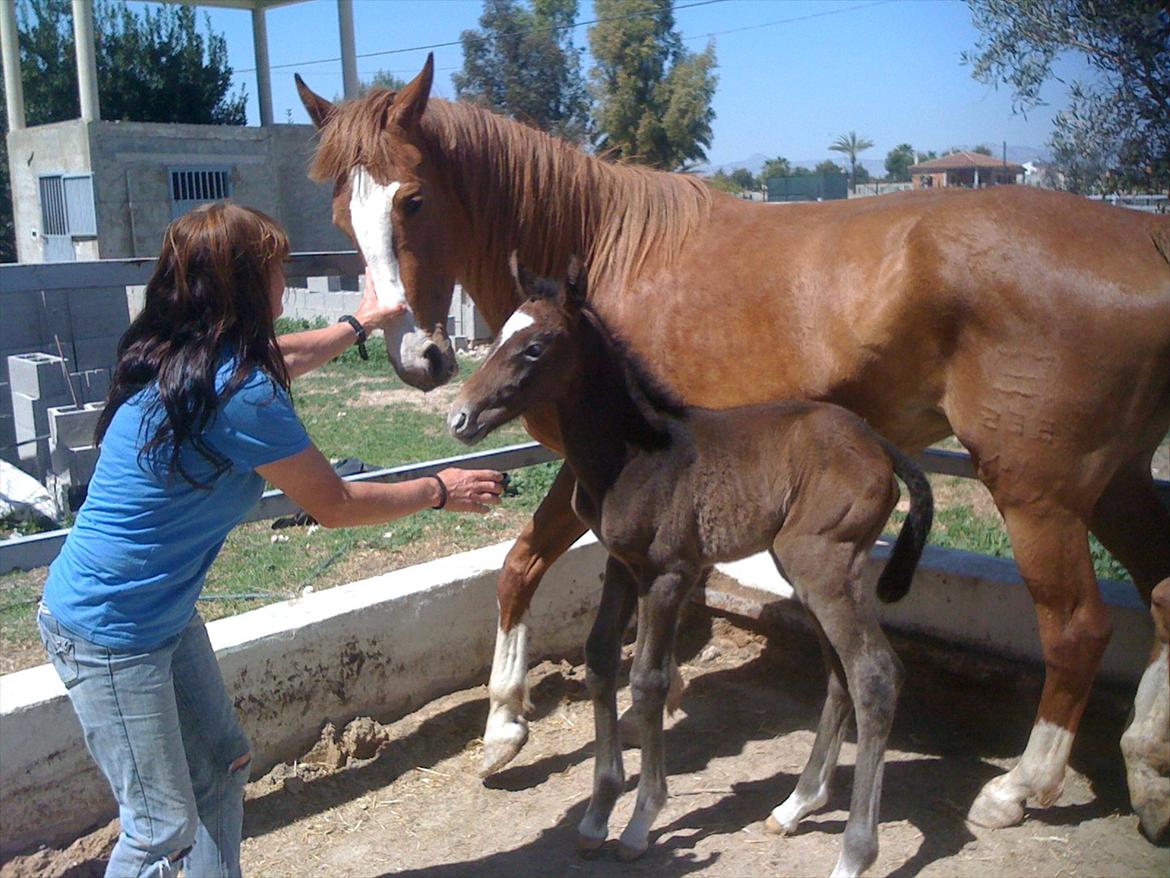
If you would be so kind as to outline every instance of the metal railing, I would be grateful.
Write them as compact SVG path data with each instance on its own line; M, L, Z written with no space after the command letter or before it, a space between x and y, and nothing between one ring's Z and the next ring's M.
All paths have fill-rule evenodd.
M503 471L512 470L559 459L556 453L533 441L497 449L376 470L345 477L345 481L387 483L398 482L436 473L448 467L485 468ZM0 575L19 569L31 569L50 564L60 550L70 530L61 529L0 542ZM929 473L975 479L975 472L970 457L964 452L928 448L915 459ZM266 491L257 505L243 518L245 522L269 520L299 512L300 508L280 490ZM1170 507L1170 482L1159 480L1154 483L1163 503Z

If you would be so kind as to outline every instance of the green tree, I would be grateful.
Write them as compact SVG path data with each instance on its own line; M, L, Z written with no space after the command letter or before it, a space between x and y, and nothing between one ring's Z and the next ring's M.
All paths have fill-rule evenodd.
M140 15L123 0L98 0L93 11L98 89L103 120L243 125L246 121L244 91L230 93L232 69L227 62L226 40L210 31L209 19L205 16L206 36L198 30L196 13L191 7L163 5L156 9L144 8ZM17 6L27 123L33 125L79 117L79 103L70 0L22 0Z
M705 159L711 141L714 112L710 105L717 84L715 51L713 42L701 53L684 51L680 34L674 28L673 3L656 0L595 0L594 9L597 20L588 33L595 66L591 72L591 87L596 104L597 148L625 159L672 171Z
M858 136L856 132L851 130L848 134L839 136L829 147L830 151L840 152L848 156L850 167L850 187L854 189L857 181L857 155L861 152L872 147L873 142L863 137Z
M389 71L378 69L368 81L360 81L358 88L358 96L363 96L367 94L373 89L382 88L394 91L400 91L408 83Z
M993 154L991 147L985 144L978 144L970 151L974 153L987 156L992 156Z
M199 31L193 8L166 5L137 14L122 0L97 0L94 13L95 49L101 117L105 120L243 125L246 120L244 91L231 93L231 68L227 62L226 40L210 30L210 20L204 15L205 35ZM27 125L36 125L76 118L80 115L70 0L19 0L16 7ZM11 196L5 140L0 139L0 261L15 260Z
M814 174L827 176L838 175L843 175L847 173L836 163L830 160L824 160L816 165L812 172Z
M778 155L776 158L767 160L763 166L760 173L760 179L765 182L770 178L790 176L792 172L791 166L789 160Z
M743 191L743 187L736 182L731 175L720 169L713 174L705 178L707 183L713 188L731 194L738 195Z
M732 172L731 179L743 190L753 190L758 188L759 184L757 180L750 170L743 168L739 168Z
M574 142L581 142L588 136L590 125L588 93L582 76L580 54L572 42L572 29L577 13L577 0L532 0L530 8L515 0L484 0L484 10L480 20L481 30L466 30L461 36L464 53L463 70L453 76L457 96L509 115Z
M1056 116L1049 145L1067 186L1075 191L1115 191L1122 188L1170 189L1170 33L1170 11L1163 0L1126 0L1120 3L1097 0L968 0L974 23L981 33L974 51L963 53L962 61L972 67L973 78L986 83L1005 82L1011 86L1016 109L1022 112L1041 104L1040 89L1052 77L1053 59L1069 51L1085 57L1096 75L1096 82L1069 84L1069 106Z
M887 154L884 165L889 180L896 182L908 182L911 178L909 169L916 161L915 152L911 144L904 143L897 146Z

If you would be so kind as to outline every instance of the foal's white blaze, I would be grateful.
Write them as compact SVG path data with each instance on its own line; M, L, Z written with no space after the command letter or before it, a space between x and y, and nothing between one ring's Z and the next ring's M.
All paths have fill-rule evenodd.
M387 307L406 302L405 291L394 250L391 211L394 195L402 184L396 181L386 185L378 184L365 168L359 165L351 170L350 216L354 232L366 262L367 269L373 277L376 292L380 302Z
M521 310L518 310L513 312L499 332L496 348L502 347L512 336L530 326L535 322L534 318Z

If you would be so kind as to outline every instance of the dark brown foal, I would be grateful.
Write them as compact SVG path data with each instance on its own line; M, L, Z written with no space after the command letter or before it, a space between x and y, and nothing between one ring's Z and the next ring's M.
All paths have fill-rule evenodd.
M453 403L449 424L453 436L470 444L535 405L554 404L569 463L577 482L573 506L610 552L598 615L586 647L588 682L595 709L596 761L593 795L579 830L582 848L595 849L606 841L609 815L625 783L615 695L622 633L637 608L638 637L630 681L642 750L642 769L634 813L620 840L619 856L628 860L646 852L650 827L667 799L661 716L671 681L677 617L686 595L708 568L767 549L812 615L829 673L829 690L810 760L790 797L773 811L767 825L777 833L791 832L803 816L824 804L849 714L856 713L858 732L857 763L845 839L833 875L859 875L876 859L878 810L884 753L901 679L901 665L879 628L874 602L859 580L864 562L898 500L897 474L911 490L911 509L877 589L883 600L900 598L908 588L932 520L930 484L910 460L846 409L823 403L787 402L717 411L685 407L641 374L585 303L580 271L571 271L569 284L559 285L525 275L521 286L528 299L502 328L493 350Z

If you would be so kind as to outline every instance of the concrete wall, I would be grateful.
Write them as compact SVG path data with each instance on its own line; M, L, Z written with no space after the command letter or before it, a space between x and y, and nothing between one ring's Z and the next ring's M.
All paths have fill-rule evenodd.
M494 645L496 577L510 544L504 543L318 593L208 625L226 681L254 745L257 775L278 762L297 758L314 742L326 721L342 727L355 716L368 715L384 721L403 715L438 696L486 680ZM75 718L55 672L47 665L0 677L0 798L5 812L0 825L0 857L43 843L61 844L115 815L107 787L86 754ZM885 625L898 630L925 633L960 646L1034 662L1041 660L1033 606L1010 561L928 547L908 598L882 610ZM589 535L555 564L535 597L532 610L532 658L566 654L578 660L596 607L605 554ZM1103 678L1134 686L1146 664L1152 638L1150 616L1129 584L1103 583L1115 630L1101 673ZM747 593L746 601L715 585L708 590L708 603L721 610L759 618L761 606L780 607L779 618L798 617L791 590L765 555L719 567ZM884 565L888 545L875 551L865 574L872 579Z
M41 176L65 173L87 173L91 172L90 145L86 123L79 119L8 132L7 137L8 156L14 213L14 223L18 262L43 262L42 218L38 180ZM99 247L96 239L79 239L73 244L78 260L98 259Z
M72 120L9 133L8 142L19 262L43 262L43 251L39 237L41 214L38 176L55 173L92 173L98 238L74 241L78 260L157 256L165 227L173 220L168 172L173 168L191 166L220 166L231 170L234 200L274 216L288 229L294 251L346 250L353 246L331 223L331 187L309 181L306 171L313 147L313 127L306 125L282 125L269 128Z
M312 745L326 721L340 727L356 716L367 715L383 721L399 717L440 695L486 680L494 648L497 579L509 542L357 582L212 623L208 626L224 677L253 745L255 777L280 761L296 759ZM43 843L65 843L91 827L108 821L116 812L107 786L86 752L76 719L52 666L47 665L0 677L0 796L4 814L0 826L0 857ZM534 656L581 655L604 567L604 551L588 539L556 562L533 604Z

